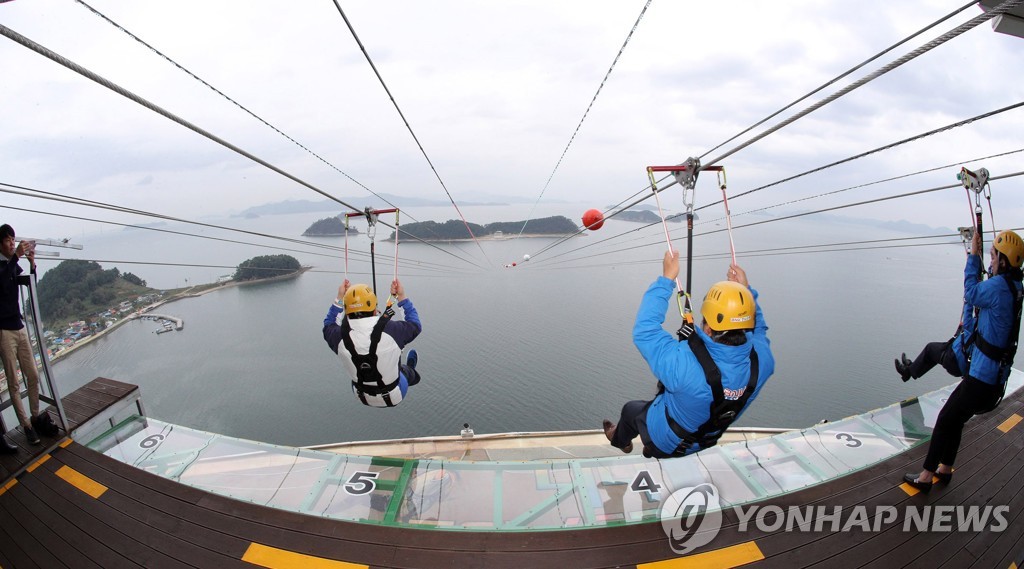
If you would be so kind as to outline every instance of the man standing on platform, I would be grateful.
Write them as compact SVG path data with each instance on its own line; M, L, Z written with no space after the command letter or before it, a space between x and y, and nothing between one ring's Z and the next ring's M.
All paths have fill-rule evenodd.
M58 429L47 414L39 412L39 379L31 344L22 317L18 289L18 276L24 271L17 262L22 255L28 259L31 272L35 273L34 252L34 242L23 241L15 246L16 241L14 229L6 223L0 227L0 253L4 257L0 264L0 355L5 373L10 397L18 419L30 444L40 444L38 432L48 436L57 435ZM18 367L25 379L28 392L30 416L26 414L21 395L21 385ZM16 448L3 435L0 452L18 452Z

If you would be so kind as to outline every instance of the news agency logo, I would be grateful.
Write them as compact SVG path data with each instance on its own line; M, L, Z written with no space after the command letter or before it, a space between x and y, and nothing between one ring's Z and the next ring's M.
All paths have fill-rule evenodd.
M1001 532L1007 529L1009 520L1009 506L988 505L983 506L945 505L906 506L901 510L894 506L798 506L783 507L771 505L736 506L732 508L737 520L736 531L742 533L756 529L759 533L790 532L842 533L851 532L873 533L896 527L905 532L928 532L937 533L960 532ZM690 553L712 541L722 529L723 514L719 492L716 486L710 483L703 483L694 487L684 487L672 493L664 502L659 513L661 524L673 551L681 555Z
M707 544L716 537L722 526L722 516L718 488L712 484L706 483L693 487L684 487L672 493L663 504L659 514L663 529L668 537L673 551L682 555L693 551Z

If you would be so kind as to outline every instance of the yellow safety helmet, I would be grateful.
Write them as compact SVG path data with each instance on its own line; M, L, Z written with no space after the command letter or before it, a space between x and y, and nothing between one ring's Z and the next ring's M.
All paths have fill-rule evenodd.
M1006 256L1012 266L1016 268L1020 268L1024 262L1024 242L1018 234L1011 230L1004 230L997 235L993 244L994 248L1000 253Z
M349 287L344 296L345 313L349 314L367 312L372 312L376 309L377 303L377 299L374 293L367 284L357 284Z
M721 281L712 286L704 298L701 310L702 315L705 321L712 330L720 331L752 329L755 325L756 304L752 293L748 288L736 282L730 281Z

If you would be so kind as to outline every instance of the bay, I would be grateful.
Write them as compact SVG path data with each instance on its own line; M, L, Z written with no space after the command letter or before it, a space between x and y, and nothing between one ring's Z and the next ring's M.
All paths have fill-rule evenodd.
M660 272L665 239L661 229L612 219L600 231L573 238L546 251L553 237L429 245L412 241L399 243L398 275L420 314L425 331L409 346L418 350L423 381L400 406L390 409L368 409L355 400L338 359L321 338L322 321L346 273L344 252L302 253L138 230L112 231L83 238L82 258L97 259L147 280L149 285L168 288L215 281L245 259L262 254L288 253L315 268L292 280L226 289L164 305L160 311L185 319L184 331L158 335L153 322L130 322L58 362L53 366L62 393L68 393L99 375L139 385L148 414L162 420L232 436L289 445L455 434L468 422L479 433L599 428L602 418L616 418L624 401L653 397L655 380L631 341L631 327L642 294ZM811 217L741 228L734 233L740 261L759 293L777 363L775 376L737 424L746 426L802 427L855 414L935 389L955 380L938 370L915 382L900 383L891 361L903 351L913 357L926 342L947 339L957 326L962 293L963 247L955 242L934 246L818 252L741 252L804 245L906 237L904 233L850 220ZM722 222L700 222L694 242L693 287L697 311L703 291L726 274L729 247ZM243 229L298 238L305 227L325 215L313 213L210 221ZM355 282L372 281L365 225L352 224L365 233L349 239L348 277ZM376 286L385 289L394 272L389 229L381 226L376 237ZM464 207L466 218L475 223L525 219L528 207ZM450 208L418 208L401 221L451 218ZM549 205L543 215L562 214L575 220L590 204ZM684 224L671 224L675 247L686 247ZM681 321L674 305L668 308L665 327L673 333ZM215 230L172 226L176 230L221 237ZM343 237L308 240L342 247ZM276 247L310 249L292 244L271 243ZM230 235L229 239L258 241L251 237Z

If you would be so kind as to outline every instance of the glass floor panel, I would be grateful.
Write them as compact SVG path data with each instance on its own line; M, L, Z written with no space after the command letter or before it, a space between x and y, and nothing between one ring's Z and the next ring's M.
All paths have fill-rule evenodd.
M208 433L144 417L133 417L86 445L126 464L209 492L262 505L326 518L395 526L482 531L554 530L658 521L661 502L677 490L711 482L719 490L722 507L729 507L788 493L863 469L927 441L939 410L955 386L951 385L917 398L841 420L750 441L723 444L691 456L660 461L631 455L520 461L480 461L388 458L339 454L327 451L280 446ZM1024 386L1024 373L1013 369L1006 392L1010 394Z

